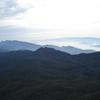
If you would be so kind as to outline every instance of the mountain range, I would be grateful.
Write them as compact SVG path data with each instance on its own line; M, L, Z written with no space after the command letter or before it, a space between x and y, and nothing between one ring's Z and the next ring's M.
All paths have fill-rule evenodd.
M40 49L40 45L38 45L26 42L19 41L13 40L14 41L7 40L5 41L1 41L0 44L0 50L2 50L2 49L6 51L11 51L24 50L30 50L34 51L38 49L39 47Z
M99 100L100 98L100 52L91 53L87 54L82 54L72 55L68 53L63 52L59 50L56 50L52 48L43 47L34 51L28 50L21 50L5 52L1 52L0 55L0 100Z
M35 51L41 47L44 47L53 48L57 50L61 51L71 54L75 55L74 54L89 53L96 52L93 50L85 50L70 46L63 46L61 47L53 45L39 45L31 43L19 41L14 41L16 40L12 41L8 40L6 41L1 41L0 44L0 52L16 51L19 50L28 50Z
M4 78L2 79L8 78L6 79L12 78L16 79L17 78L28 79L26 78L35 79L49 79L47 78L54 79L90 79L100 79L100 60L99 62L100 56L100 52L99 52L88 54L71 55L67 53L63 52L50 48L44 47L46 48L40 48L37 50L33 52L31 51L15 51L3 53L0 53L0 78Z

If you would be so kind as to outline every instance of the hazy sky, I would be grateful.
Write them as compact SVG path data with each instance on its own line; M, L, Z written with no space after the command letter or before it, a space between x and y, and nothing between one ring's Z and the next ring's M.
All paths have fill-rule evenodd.
M53 38L72 37L100 37L100 0L0 0L0 38L1 40L10 39L15 39L31 41L34 40L40 40Z

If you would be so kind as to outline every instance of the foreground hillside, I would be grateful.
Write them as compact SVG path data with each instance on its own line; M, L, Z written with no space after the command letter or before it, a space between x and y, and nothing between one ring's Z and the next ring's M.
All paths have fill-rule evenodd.
M99 100L100 98L100 54L99 52L95 53L87 54L71 55L67 53L61 52L54 49L46 48L41 48L34 52L30 51L15 51L3 53L0 53L0 100Z
M0 79L20 79L24 79L22 78L29 79L65 79L88 79L88 80L92 79L96 79L96 80L100 79L100 60L99 62L100 57L100 53L83 54L77 55L72 55L62 52L53 49L47 48L41 48L34 52L30 51L16 51L5 53L1 53L0 56Z
M0 79L0 100L99 100L100 98L100 82L93 81L73 80L3 80L1 81Z

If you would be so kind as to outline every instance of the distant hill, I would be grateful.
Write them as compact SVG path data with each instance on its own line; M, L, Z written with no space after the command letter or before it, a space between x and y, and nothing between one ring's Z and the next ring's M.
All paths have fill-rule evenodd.
M100 79L100 53L83 54L77 55L71 55L67 53L62 52L51 48L41 48L34 52L30 51L14 51L6 53L0 53L0 78L4 78L2 79L8 78L6 79L12 78L17 79L15 78L21 79L19 78L23 79L25 78L26 79L96 79L96 80Z
M12 41L6 40L8 41L4 41L0 42L0 52L16 51L19 50L28 50L35 51L41 47L44 47L53 48L57 50L61 51L71 54L75 55L73 54L87 53L91 53L96 51L92 50L83 50L75 47L69 46L63 46L61 47L53 45L45 45L43 46L31 43L19 41L14 41L16 40Z
M10 51L23 50L30 50L34 51L38 49L39 47L40 49L40 45L33 44L31 43L19 41L14 41L16 40L12 41L6 40L8 41L4 41L0 42L0 52L1 50L4 51L2 50L6 51Z
M85 50L74 47L70 46L64 46L60 47L52 45L46 45L43 47L53 48L57 50L59 50L73 55L75 54L88 53L92 53L96 51L92 50Z

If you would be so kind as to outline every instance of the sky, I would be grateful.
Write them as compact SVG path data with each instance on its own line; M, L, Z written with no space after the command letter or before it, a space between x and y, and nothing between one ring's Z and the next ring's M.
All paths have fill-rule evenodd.
M41 41L52 39L60 38L79 37L87 37L100 38L100 0L0 0L0 40L20 40L34 42L38 41L38 44L40 40Z

